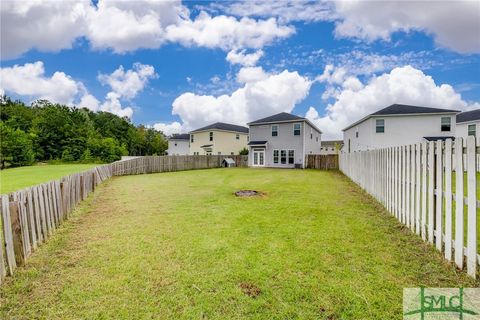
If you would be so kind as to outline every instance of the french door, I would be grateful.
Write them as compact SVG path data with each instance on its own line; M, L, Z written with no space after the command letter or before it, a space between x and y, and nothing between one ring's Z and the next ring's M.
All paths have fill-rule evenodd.
M253 166L264 166L265 164L265 150L263 149L253 149Z

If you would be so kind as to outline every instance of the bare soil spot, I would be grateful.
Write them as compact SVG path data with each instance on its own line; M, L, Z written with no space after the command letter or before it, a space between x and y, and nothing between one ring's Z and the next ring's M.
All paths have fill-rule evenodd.
M236 191L235 194L238 197L249 197L262 195L262 193L258 191L254 190L238 190L240 191Z
M255 285L251 283L242 283L241 282L240 287L243 293L250 297L255 298L261 293L261 289Z

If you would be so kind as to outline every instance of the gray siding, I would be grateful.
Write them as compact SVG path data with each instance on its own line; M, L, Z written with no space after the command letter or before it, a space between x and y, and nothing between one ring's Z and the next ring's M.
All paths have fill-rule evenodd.
M321 148L321 134L306 122L305 123L305 153L306 155L311 154L320 154Z
M303 165L304 161L304 141L308 139L308 143L305 144L308 148L308 152L316 153L320 153L320 146L321 142L320 135L316 130L313 130L313 138L310 142L310 127L306 122L301 121L297 122L270 124L250 125L250 141L268 141L265 156L265 167L279 167L290 168L294 167L294 164L273 164L273 150L294 150L295 154L294 163ZM294 123L301 123L301 134L298 136L294 136L293 129L294 127ZM272 125L278 125L278 136L272 137L271 132ZM253 159L252 148L251 146L249 154L249 165L252 165ZM319 135L319 141L316 143L315 135ZM303 135L306 129L308 137Z

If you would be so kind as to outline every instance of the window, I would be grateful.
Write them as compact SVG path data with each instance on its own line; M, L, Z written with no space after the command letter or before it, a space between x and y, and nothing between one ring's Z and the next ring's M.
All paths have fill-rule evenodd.
M313 139L313 132L311 127L310 132L310 139Z
M218 155L221 155L221 152L218 152Z
M356 134L356 138L358 138L359 137L359 133L357 128Z
M476 134L476 124L471 124L469 125L468 126L468 136L474 136L475 138Z
M316 138L316 142L318 142L318 135Z
M384 119L376 119L376 133L384 133L385 131L385 126Z
M271 132L272 136L278 136L278 125L272 125L271 128Z
M177 143L175 143L174 146L177 146Z
M449 117L442 117L441 120L441 131L443 132L447 132L451 131L451 118Z
M231 152L231 155L234 155L234 152Z
M281 162L281 164L286 164L287 158L286 156L287 154L286 150L281 150L280 154L281 154L280 158Z
M299 123L295 123L294 126L294 136L299 136L301 131L300 132L301 128L301 124Z
M240 139L240 135L238 134L236 134L236 140L239 140Z
M199 155L199 152L194 152L194 155Z
M191 133L190 138L191 143L195 142L194 141L194 135L192 134Z
M209 140L212 141L213 141L213 132L210 132L209 135Z
M288 150L288 164L294 164L294 150Z
M279 150L273 150L273 162L274 164L278 164L279 160Z

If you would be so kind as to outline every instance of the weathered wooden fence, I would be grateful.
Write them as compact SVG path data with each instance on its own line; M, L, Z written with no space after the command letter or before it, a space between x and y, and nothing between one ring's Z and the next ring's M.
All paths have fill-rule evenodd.
M11 193L7 195L0 195L1 203L0 207L1 211L0 228L4 231L0 233L0 285L6 275L12 275L17 267L23 264L33 251L50 237L63 221L67 219L77 204L95 190L98 184L114 176L197 169L214 168L222 167L222 160L228 157L233 158L238 166L247 166L248 156L227 156L213 155L211 156L156 156L142 157L99 166L84 172L74 174L52 181Z
M471 277L477 277L477 266L480 262L480 257L477 253L478 231L477 210L480 206L477 200L477 166L478 144L472 136L465 140L461 139L420 143L411 145L351 153L341 153L340 158L340 170L384 205L391 214L417 234L440 250L448 261L453 261L461 270L466 264L467 272Z
M338 155L328 155L312 154L308 154L305 161L307 169L308 168L318 169L325 170L332 170L337 169L339 168L338 161Z

